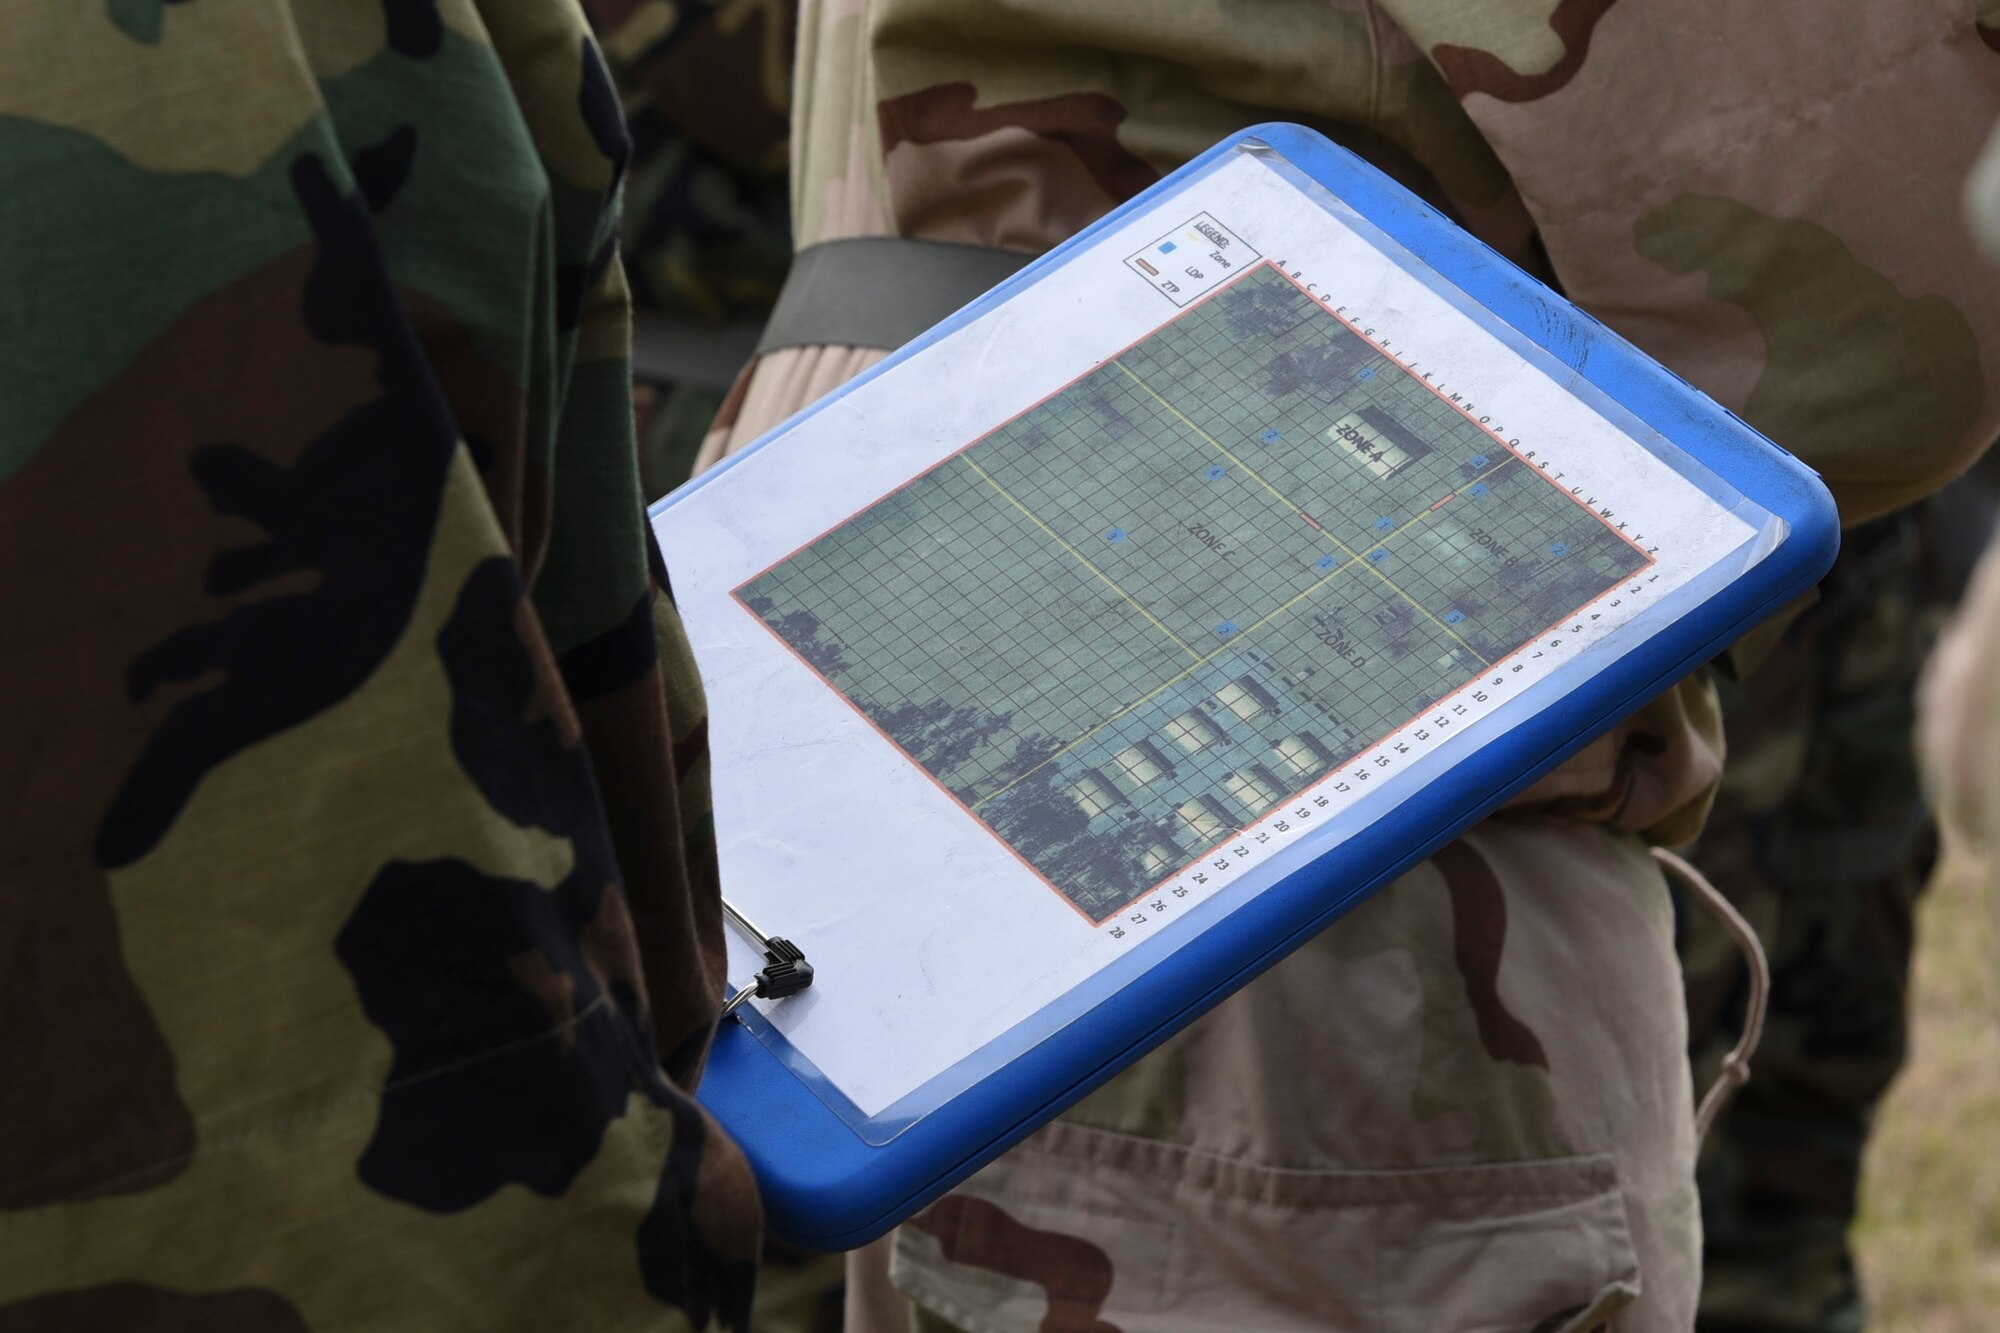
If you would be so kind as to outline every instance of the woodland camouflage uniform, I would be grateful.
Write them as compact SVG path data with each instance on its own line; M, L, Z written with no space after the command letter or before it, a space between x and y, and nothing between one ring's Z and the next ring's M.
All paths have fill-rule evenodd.
M568 0L6 2L0 32L0 693L0 1330L738 1329L746 1324L759 1218L744 1161L687 1095L704 1059L723 979L701 692L664 583L649 576L630 415L626 293L615 240L628 141L611 83L581 14Z
M635 305L700 327L767 315L791 258L786 199L788 112L797 4L788 0L584 0L626 104L634 151L625 189L624 256ZM653 498L687 478L706 428L721 406L721 390L642 374L636 397L643 484Z
M1968 0L1923 0L1892 6L1771 0L1750 10L1723 0L1285 0L1111 6L1048 0L828 0L804 8L794 111L793 220L798 244L883 233L1036 253L1225 135L1265 118L1303 121L1361 152L1823 471L1852 523L1898 508L1942 484L1991 440L2000 413L2000 288L1976 271L1957 225L1957 186L2000 105L2000 55ZM1644 845L1694 839L1721 775L1722 722L1705 675L1673 689L1468 835L852 1264L848 1322L854 1330L1356 1329L1682 1330L1694 1319L1700 1246L1684 1010L1669 893ZM718 458L881 357L880 349L833 345L772 351L740 381L704 453Z

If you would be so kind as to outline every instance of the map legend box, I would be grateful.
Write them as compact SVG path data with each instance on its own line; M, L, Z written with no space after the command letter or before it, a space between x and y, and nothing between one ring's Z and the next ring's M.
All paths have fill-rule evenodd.
M1212 215L1204 211L1125 259L1125 265L1181 308L1253 266L1262 256Z

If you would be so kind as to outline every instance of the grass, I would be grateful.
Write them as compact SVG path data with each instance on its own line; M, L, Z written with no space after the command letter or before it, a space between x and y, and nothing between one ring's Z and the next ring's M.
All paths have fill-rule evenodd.
M1871 1306L1873 1333L1989 1333L2000 1326L2000 934L1980 869L1962 861L1943 869L1919 909L1912 995L1912 1053L1908 1064L1889 1094L1869 1148L1854 1246Z

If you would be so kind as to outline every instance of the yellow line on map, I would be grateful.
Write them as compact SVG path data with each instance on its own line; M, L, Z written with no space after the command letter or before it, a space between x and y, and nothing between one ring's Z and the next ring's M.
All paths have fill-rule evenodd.
M1090 560L1053 530L968 456L961 454L960 458L979 475L997 492L1074 558L1082 564L1191 658L1201 661L1199 656L1183 641L1105 574Z
M970 807L975 810L1014 787L1104 729L1219 657L1240 639L1269 623L1352 566L1354 562L1350 560L1323 575L1301 592L1248 627L1239 631L1223 644L1117 712L1099 722L1035 766L1019 775L1005 786L982 798Z
M1303 508L1291 501L1240 458L1189 419L1120 360L1113 363L1151 397L1192 431L1231 461L1294 513L1304 514ZM1473 649L1453 630L1371 563L1369 569L1408 604L1422 614L1484 666L1490 666L1491 662ZM1340 550L1352 559L1357 554L1329 532L1315 528Z
M1348 559L1324 574L1299 593L1235 635L1227 642L1112 715L1097 723L1047 758L997 790L973 803L970 808L976 810L1021 783L1103 730L1214 660L1244 638L1267 625L1349 569L1366 562L1363 557L1350 553ZM1423 511L1387 532L1375 546L1383 548L1410 529L1426 521L1438 509L1432 508ZM1469 487L1494 474L1511 458L1485 470L1465 484Z

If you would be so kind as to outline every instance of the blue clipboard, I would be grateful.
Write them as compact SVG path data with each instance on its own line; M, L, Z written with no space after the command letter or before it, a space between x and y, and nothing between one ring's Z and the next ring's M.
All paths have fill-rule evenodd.
M1668 616L1605 663L1560 672L1540 683L1501 729L1459 760L1433 765L1390 818L1353 824L1262 866L1222 907L1165 930L1067 995L1058 1012L1019 1024L927 1085L923 1096L865 1113L818 1072L767 1014L748 1007L720 1031L698 1096L745 1151L759 1182L771 1232L794 1246L830 1251L866 1244L935 1199L1188 1023L1809 588L1830 566L1839 541L1835 506L1814 473L1728 412L1349 152L1301 126L1267 123L1225 141L1072 238L878 366L654 506L651 515L680 592L671 533L682 505L872 382L1059 271L1069 259L1249 153L1315 196L1390 258L1649 448L1705 492L1763 520L1752 555L1687 584ZM813 954L814 941L768 918L763 924ZM709 674L702 634L694 633L695 657ZM738 890L725 859L724 893ZM821 987L841 984L822 967Z

